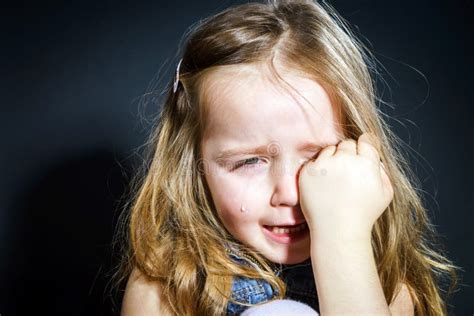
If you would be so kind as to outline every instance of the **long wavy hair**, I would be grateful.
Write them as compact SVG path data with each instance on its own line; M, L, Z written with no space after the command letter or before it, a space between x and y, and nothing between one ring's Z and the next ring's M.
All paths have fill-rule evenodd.
M285 284L274 272L270 262L255 250L239 242L226 230L216 213L203 172L205 168L200 152L201 135L206 124L206 114L203 82L206 76L219 67L230 65L266 63L278 74L272 63L276 53L292 68L305 74L324 86L334 103L340 105L344 136L356 139L364 132L370 132L378 138L380 154L394 187L394 198L372 229L372 243L379 276L387 302L391 303L400 289L401 282L406 284L414 302L416 315L443 315L447 313L446 300L457 285L457 268L437 247L438 236L428 217L418 190L421 186L404 157L402 142L390 129L377 105L375 81L372 75L378 75L376 59L370 51L354 34L347 23L328 3L301 0L243 4L231 7L199 22L190 31L182 54L177 90L173 93L173 79L166 88L167 94L154 130L149 139L146 163L133 181L131 198L121 219L116 240L122 246L123 255L112 279L119 285L127 279L133 269L138 269L148 280L159 283L163 297L175 315L222 315L230 298L232 279L235 275L265 279L277 290L279 299L285 296ZM225 254L229 246L239 250L246 260L259 263L257 269L237 264ZM439 285L449 277L450 281L448 295Z

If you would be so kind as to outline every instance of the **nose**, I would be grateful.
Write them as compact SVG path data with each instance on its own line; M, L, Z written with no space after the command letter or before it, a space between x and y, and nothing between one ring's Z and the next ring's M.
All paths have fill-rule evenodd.
M273 192L271 200L271 203L274 207L282 205L291 206L295 206L299 204L299 188L298 181L299 173L303 164L302 163L292 164L288 162L283 164L283 168L275 168L272 173L273 188Z

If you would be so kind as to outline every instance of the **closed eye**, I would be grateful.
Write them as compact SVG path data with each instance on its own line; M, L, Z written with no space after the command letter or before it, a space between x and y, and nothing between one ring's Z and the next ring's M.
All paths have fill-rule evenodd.
M259 157L253 157L239 161L234 164L232 169L235 170L245 166L250 166L255 165L263 158ZM319 154L320 152L320 150L319 150L315 153L308 159L305 161L315 160Z
M322 150L319 150L309 159L312 160L318 159L317 158L319 155L321 151Z
M261 158L257 157L253 157L243 160L239 161L234 165L234 169L237 169L245 165L253 165Z

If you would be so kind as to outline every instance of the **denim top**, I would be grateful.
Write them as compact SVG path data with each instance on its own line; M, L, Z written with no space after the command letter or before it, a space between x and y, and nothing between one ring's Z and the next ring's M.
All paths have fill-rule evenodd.
M299 264L289 265L281 265L281 269L276 272L277 276L281 277L287 286L285 299L289 299L299 301L310 306L319 313L319 307L316 288L312 270L311 260L309 259ZM254 304L269 301L277 294L277 289L273 289L269 283L262 279L253 279L237 276L233 278L231 298L239 302ZM229 301L227 307L226 315L238 315L248 308L249 306L242 305ZM230 257L235 261L242 264L249 264L235 253L229 253Z

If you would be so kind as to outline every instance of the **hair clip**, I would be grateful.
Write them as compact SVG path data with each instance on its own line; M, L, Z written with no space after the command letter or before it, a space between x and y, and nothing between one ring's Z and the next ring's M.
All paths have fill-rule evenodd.
M177 89L179 82L179 71L182 60L182 58L181 58L177 66L175 80L173 86L173 93L175 93Z

